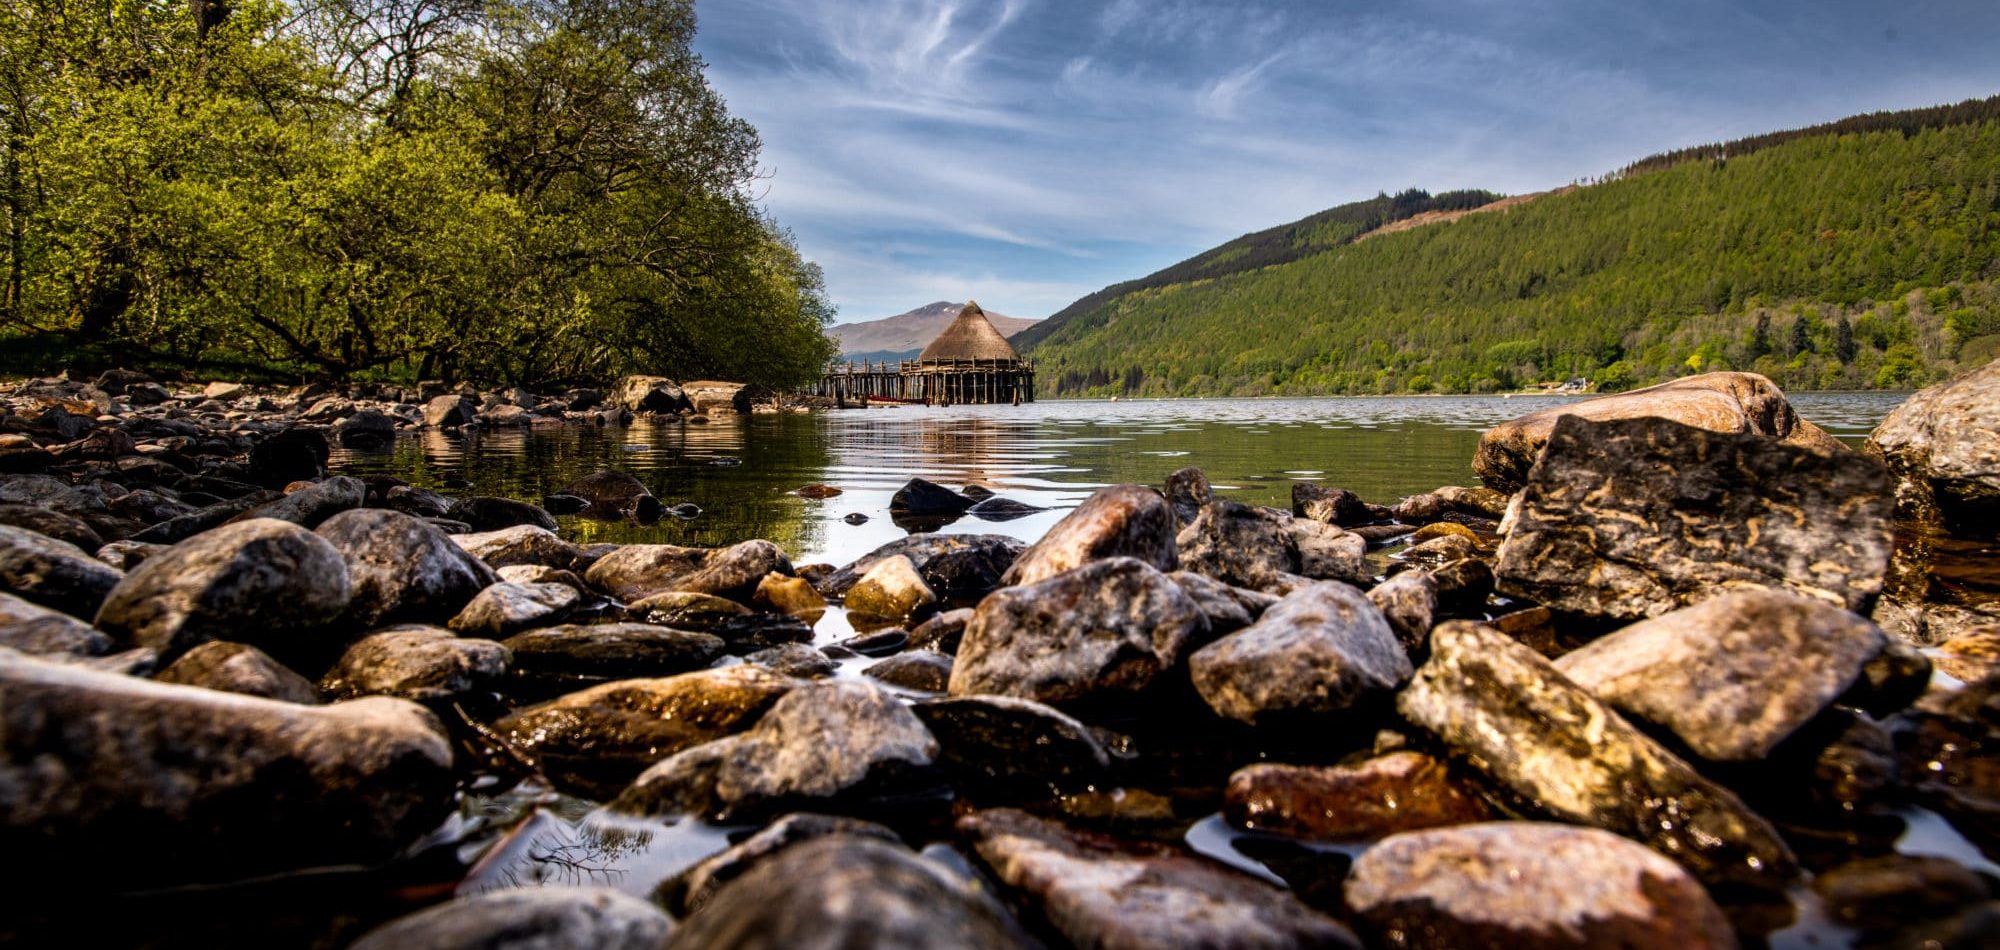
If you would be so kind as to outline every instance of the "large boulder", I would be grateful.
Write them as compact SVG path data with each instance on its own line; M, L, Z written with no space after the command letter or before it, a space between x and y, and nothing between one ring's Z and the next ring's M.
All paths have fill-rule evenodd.
M1897 498L1901 514L1920 520L1942 519L1954 532L1990 536L2000 532L2000 442L2000 359L1914 394L1882 421L1869 437L1865 450L1886 463L1897 484Z
M692 404L680 386L670 379L656 376L634 375L622 378L613 391L612 400L617 406L635 413L669 414L692 410Z
M1146 486L1126 484L1099 489L1060 521L1015 560L1002 579L1006 585L1031 584L1096 559L1118 556L1134 557L1164 571L1174 571L1178 562L1175 540L1177 528L1172 508L1160 493Z
M1207 630L1206 618L1192 599L1164 573L1138 559L1123 557L1094 561L1034 584L1001 589L980 602L963 635L950 683L951 695L997 694L1056 703L1142 691L1164 675Z
M1849 450L1815 425L1799 418L1781 392L1768 378L1754 373L1716 372L1678 379L1652 387L1550 407L1495 426L1482 436L1473 460L1473 469L1487 487L1506 493L1516 492L1526 484L1529 472L1560 418L1572 416L1593 421L1661 418L1718 433L1759 435L1823 454L1840 454Z
M352 596L346 561L332 544L299 526L285 521L258 519L234 523L199 534L147 559L112 590L97 614L95 625L118 638L172 656L209 639L246 642L285 657L313 651L324 644L326 627L345 612Z
M1883 635L1869 620L1821 601L1786 592L1757 590L1730 593L1625 628L1560 657L1554 665L1571 680L1614 707L1671 730L1695 754L1715 762L1759 760L1844 693L1887 644Z
M502 950L506 948L592 948L596 950L658 950L673 931L673 921L649 902L607 888L530 885L459 898L398 919L373 930L351 945L351 950Z
M86 670L0 653L0 752L0 839L10 854L47 874L84 874L99 887L155 886L229 879L295 868L383 861L436 825L453 806L452 746L436 719L418 705L380 697L329 706L305 706Z
M958 829L997 878L1024 904L1037 910L1061 936L1077 947L1302 947L1351 948L1361 946L1345 926L1310 909L1279 888L1228 867L1166 847L1125 843L1071 831L1063 826L1010 808L976 812L959 820Z
M397 622L444 622L459 612L476 594L497 580L492 569L435 527L410 515L384 509L359 509L340 513L323 522L315 532L334 546L346 561L353 596L345 617L355 628L368 629Z
M1632 950L1732 950L1738 945L1729 921L1703 887L1677 865L1649 849L1603 831L1537 822L1496 822L1396 835L1362 853L1343 886L1347 902L1388 946L1462 947L1621 948ZM1422 934L1422 940L1404 943L1397 935Z
M1558 671L1540 655L1489 626L1453 620L1432 630L1430 658L1398 697L1397 709L1411 722L1432 732L1451 750L1541 812L1555 818L1620 833L1651 846L1685 866L1708 884L1737 884L1760 889L1783 888L1797 870L1794 858L1774 829L1733 794L1705 778Z
M1621 619L1655 616L1727 590L1754 588L1790 589L1866 614L1882 589L1892 547L1886 474L1879 463L1855 453L1826 454L1748 433L1719 433L1653 417L1596 422L1572 416L1558 419L1520 497L1495 570L1499 592L1575 614Z
M1258 621L1195 651L1189 658L1190 673L1199 695L1220 715L1248 723L1269 722L1341 711L1387 697L1412 674L1411 664L1387 618L1362 592L1344 583L1329 581L1304 585L1265 610Z
M0 525L0 588L24 599L78 617L93 617L107 597L124 579L125 575L73 545L22 528Z

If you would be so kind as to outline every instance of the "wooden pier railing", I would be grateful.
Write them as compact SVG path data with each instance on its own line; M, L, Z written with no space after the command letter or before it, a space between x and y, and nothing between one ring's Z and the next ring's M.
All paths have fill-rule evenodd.
M934 359L829 364L812 394L844 401L889 400L939 405L1020 403L1033 401L1034 363L1028 360Z

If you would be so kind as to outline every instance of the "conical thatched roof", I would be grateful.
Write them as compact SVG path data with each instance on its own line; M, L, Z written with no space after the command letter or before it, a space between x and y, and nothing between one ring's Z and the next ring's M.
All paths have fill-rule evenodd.
M928 345L919 356L920 360L965 359L994 360L1018 360L1018 354L987 318L977 302L968 302L949 327Z

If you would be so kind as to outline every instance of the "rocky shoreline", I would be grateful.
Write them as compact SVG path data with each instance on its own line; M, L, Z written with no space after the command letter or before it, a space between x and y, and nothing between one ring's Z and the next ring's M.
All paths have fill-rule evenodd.
M377 445L408 428L621 423L642 412L696 418L762 410L738 390L636 377L605 393L247 392L221 384L179 393L131 373L0 388L0 838L39 872L1 931L14 942L405 947L1180 946L1750 947L1815 920L1848 945L1984 947L2000 919L2000 604L1967 596L1925 560L1943 547L1990 550L2000 516L2000 362L1913 397L1857 453L1803 421L1762 376L1721 372L1533 414L1488 431L1472 464L1484 487L1449 487L1379 505L1340 489L1299 482L1289 511L1218 498L1200 471L1099 490L1032 544L999 535L914 533L846 565L797 564L774 543L578 545L559 536L550 509L643 520L672 513L631 476L598 472L537 505L327 474L332 445ZM1011 501L914 480L895 498L898 521L931 527ZM644 854L672 839L691 850L649 882L599 877L575 852ZM1957 859L1897 850L1911 824L1941 817L1969 845ZM1218 813L1239 861L1190 847L1192 828ZM816 646L815 625L837 611L856 635ZM581 886L538 886L533 869L559 865ZM65 900L86 889L109 914L73 911ZM568 838L586 812L596 829L589 847Z

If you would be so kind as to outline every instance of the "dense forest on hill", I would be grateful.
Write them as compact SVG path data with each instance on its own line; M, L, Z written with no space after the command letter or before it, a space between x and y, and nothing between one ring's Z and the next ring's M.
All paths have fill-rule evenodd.
M1685 160L1493 212L1338 246L1274 266L1111 294L1039 329L1033 349L1044 395L1306 394L1499 391L1581 376L1608 390L1638 386L1698 371L1728 368L1759 371L1791 389L1915 387L2000 354L2000 121L1978 112L1965 123L1902 124L1877 116L1875 131L1799 135L1722 160Z
M753 202L758 134L725 110L690 47L696 24L689 0L73 0L0 4L0 361L16 373L119 363L256 376L449 378L524 384L596 379L632 370L786 385L812 377L831 353L820 274Z

